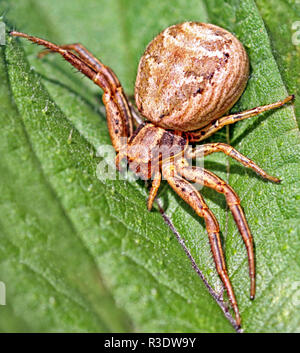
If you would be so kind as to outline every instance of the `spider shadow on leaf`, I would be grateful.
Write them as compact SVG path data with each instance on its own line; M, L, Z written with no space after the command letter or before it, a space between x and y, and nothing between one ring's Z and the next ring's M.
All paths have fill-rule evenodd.
M266 111L268 112L261 113L261 115L255 118L251 118L254 120L250 120L246 121L249 122L251 121L242 133L234 139L230 143L232 147L234 147L238 145L246 136L253 132L253 131L273 114L276 113L273 111Z
M229 174L240 175L241 177L245 177L248 173L251 178L253 177L255 178L259 181L266 183L270 183L271 182L267 180L258 175L252 170L241 165L236 162L232 162L235 164L231 165L230 166L230 170ZM205 162L205 169L206 169L213 172L214 173L219 171L220 172L224 172L226 168L224 164L213 161L209 161Z
M95 104L94 106L90 101L73 89L65 84L58 80L53 79L46 76L40 73L38 73L41 78L46 81L52 84L59 86L78 98L83 101L84 104L94 111L99 111L99 107L98 109ZM102 111L101 114L102 116Z

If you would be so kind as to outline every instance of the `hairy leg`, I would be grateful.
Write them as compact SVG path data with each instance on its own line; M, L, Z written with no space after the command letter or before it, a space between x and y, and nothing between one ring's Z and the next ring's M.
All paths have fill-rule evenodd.
M236 224L245 244L248 253L249 271L251 285L250 286L250 298L254 300L255 294L255 263L253 243L253 239L242 208L240 204L240 200L238 196L232 188L224 181L220 178L214 174L204 169L198 167L194 167L188 166L186 162L184 167L183 163L178 162L178 172L185 178L190 181L206 186L215 190L220 193L224 194L227 203L232 214Z
M98 71L105 69L110 77L109 78L116 86L120 86L120 83L117 77L112 70L104 65L89 51L82 44L78 43L73 43L75 44L59 45L60 48L75 52L85 63L95 70ZM129 116L131 115L136 127L142 122L139 116L134 110L133 106L132 106L124 92L120 92L120 96L118 97L119 105L123 109L125 114ZM41 58L48 54L52 53L52 50L47 49L40 52L38 56ZM129 122L129 135L133 134L133 126ZM130 108L131 114L128 111Z
M222 152L241 163L246 167L250 168L256 172L259 175L266 179L276 183L280 183L280 179L279 179L268 174L251 160L236 150L231 146L227 144L221 143L211 143L207 144L201 145L194 149L187 151L187 158L194 158L206 156L213 153L218 152Z
M240 325L240 316L234 292L227 273L223 251L222 249L219 231L219 226L215 217L208 207L200 193L187 181L177 174L172 165L168 165L163 166L162 171L164 178L167 179L168 183L181 198L194 209L198 216L204 218L211 248L217 271L226 289L235 314L237 325Z
M104 65L82 46L76 44L72 45L60 46L45 40L16 31L11 31L10 35L27 39L39 45L46 47L48 51L59 53L62 57L96 84L103 89L104 93L102 98L106 109L109 133L114 147L118 152L127 141L127 139L133 132L133 126L131 110L128 105L127 99L120 83L116 76L110 68ZM74 54L74 50L78 55Z
M161 173L160 171L156 171L154 174L154 176L147 203L147 209L150 211L152 209L153 203L157 194L161 181Z
M238 121L246 119L257 115L263 112L274 109L280 107L294 99L294 95L290 95L284 99L277 102L262 106L256 107L255 108L238 113L222 117L213 122L199 130L187 133L190 141L193 142L201 141L207 138L223 127L227 125L232 124Z

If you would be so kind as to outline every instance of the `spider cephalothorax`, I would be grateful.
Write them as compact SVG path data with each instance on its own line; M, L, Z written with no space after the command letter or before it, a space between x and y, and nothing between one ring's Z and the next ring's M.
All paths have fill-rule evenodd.
M294 96L289 96L281 101L239 113L222 117L234 104L243 92L247 82L249 70L249 64L246 52L239 40L226 30L214 25L192 22L186 22L168 28L161 33L148 45L139 65L135 89L135 98L138 109L147 121L141 123L125 95L118 79L111 69L104 65L80 44L75 44L58 46L45 40L14 31L10 35L26 38L47 48L40 56L52 52L59 53L76 68L103 89L103 100L106 110L108 128L112 143L117 153L116 164L118 168L122 159L126 159L131 169L142 179L153 179L147 205L150 211L163 176L177 194L192 207L199 216L204 218L217 271L226 289L236 316L236 323L240 326L240 316L235 296L227 272L220 238L218 222L201 195L191 182L211 188L224 195L247 249L251 283L249 296L253 299L255 295L255 268L252 236L238 197L234 190L224 181L214 174L200 167L191 167L187 160L217 152L222 152L233 158L263 177L276 183L281 182L278 178L270 176L253 162L230 146L222 143L203 144L194 149L188 143L203 140L224 126L256 115L264 111L279 107L292 100Z

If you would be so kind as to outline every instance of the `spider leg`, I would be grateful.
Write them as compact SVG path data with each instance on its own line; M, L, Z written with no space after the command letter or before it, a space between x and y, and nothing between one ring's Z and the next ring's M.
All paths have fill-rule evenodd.
M121 85L116 76L110 68L104 65L82 46L77 44L62 46L55 45L55 44L45 40L19 32L13 31L9 35L25 38L39 45L46 47L48 51L59 53L62 57L96 84L103 89L104 93L102 98L106 109L107 117L107 121L109 132L113 145L117 152L120 150L123 145L127 143L127 139L133 132L133 124L131 111ZM76 51L77 55L72 52Z
M75 44L59 45L60 48L75 52L84 62L97 72L103 70L104 66L97 58L80 43L73 43ZM143 122L139 115L135 110L133 106L126 95L124 94L123 100L126 101L128 106L131 111L132 118L134 122L136 127ZM108 67L105 68L108 70L111 76L111 78L117 86L120 86L120 82L112 70ZM39 58L43 58L46 55L52 53L51 49L46 49L41 51L38 55ZM127 109L127 106L123 104L123 109ZM132 132L131 130L130 136ZM122 106L122 100L121 103Z
M147 208L150 212L151 211L153 204L154 201L158 191L161 181L161 172L159 171L155 171L153 179L152 184L149 195L147 203Z
M251 160L236 150L231 146L227 144L221 143L210 143L208 144L201 145L196 148L197 149L187 150L187 158L194 158L206 156L213 153L218 152L222 152L241 163L246 167L250 168L256 172L256 173L264 178L276 183L280 183L280 179L279 179L268 174Z
M104 65L90 52L81 44L79 43L75 43L73 44L62 45L58 46L62 49L65 49L69 51L73 51L84 61L92 68L97 71L100 71ZM45 50L40 51L38 55L39 58L42 58L47 55L51 53L52 53L51 49L43 49Z
M238 196L235 192L227 183L217 176L209 171L198 167L183 166L182 163L179 169L179 173L185 178L193 182L195 182L213 189L220 193L223 193L226 199L226 201L232 214L236 224L245 244L248 255L249 268L250 282L250 298L254 300L255 294L255 263L253 243L253 239L242 208L240 204L240 200Z
M262 106L256 107L255 108L238 113L222 117L213 122L206 126L198 130L191 132L187 133L191 142L201 141L207 138L226 125L232 124L238 121L246 119L257 115L263 112L274 109L280 107L294 99L294 95L290 95L284 99L277 102Z
M237 324L239 327L240 323L240 316L234 292L228 276L223 251L222 249L219 231L219 225L214 215L208 207L200 193L187 181L177 174L172 165L168 164L163 164L162 171L164 177L176 193L188 204L194 209L198 216L204 218L211 248L217 271L226 289L230 301L234 310Z
M135 127L138 127L139 125L144 123L145 121L141 115L139 113L137 109L133 103L129 100L128 99L128 103L131 110L132 115L135 125Z

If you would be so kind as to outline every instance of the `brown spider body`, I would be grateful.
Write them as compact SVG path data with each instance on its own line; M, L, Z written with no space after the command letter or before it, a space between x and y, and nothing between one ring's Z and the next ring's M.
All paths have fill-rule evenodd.
M155 172L160 168L164 160L170 158L170 156L175 157L178 155L182 155L187 146L187 140L183 137L173 131L166 130L151 123L141 124L130 139L123 149L119 152L118 163L121 161L121 158L127 158L130 169L142 179L146 180L148 179L152 179Z
M198 129L223 115L230 109L244 91L249 76L249 63L247 54L243 46L237 38L227 31L217 26L203 23L186 22L168 28L153 39L146 49L139 63L135 89L135 97L138 109L147 119L159 126L180 131L190 131Z
M211 248L217 271L225 287L235 313L236 323L240 326L240 316L236 299L228 276L220 238L218 221L209 209L199 191L189 181L214 189L223 194L247 249L249 265L250 284L250 296L253 300L255 293L255 271L253 239L238 197L232 188L219 177L203 168L190 166L187 159L222 152L253 170L262 177L277 183L279 179L269 175L252 161L227 144L219 143L208 143L193 149L188 143L204 140L222 127L253 116L265 111L279 107L292 100L294 96L289 96L283 100L235 114L222 117L233 105L243 92L248 78L249 66L247 55L242 45L232 34L217 26L202 23L188 22L167 28L148 45L139 65L135 90L136 103L143 116L150 121L142 123L129 103L118 79L111 69L103 64L80 44L74 44L59 46L45 40L15 31L11 32L12 36L23 37L47 48L40 56L52 52L56 52L105 91L102 97L106 110L108 128L112 143L117 153L116 164L118 168L121 160L126 159L132 171L144 180L153 179L147 205L150 211L163 176L180 197L189 204L200 217L204 218ZM134 125L139 125L135 132Z

